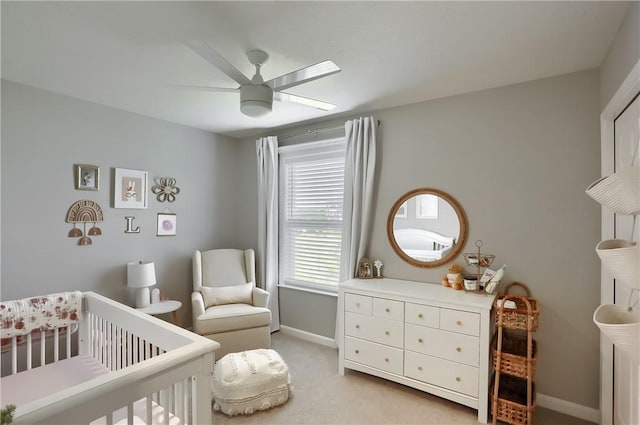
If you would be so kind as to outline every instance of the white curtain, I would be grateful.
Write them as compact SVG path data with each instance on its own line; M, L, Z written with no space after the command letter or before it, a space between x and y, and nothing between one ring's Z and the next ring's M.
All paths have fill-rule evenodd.
M256 142L258 173L258 233L257 266L258 284L270 293L269 306L272 314L271 331L280 330L278 295L278 142L275 136L259 138Z
M347 121L345 125L346 150L345 169L345 182L343 219L344 223L341 256L341 281L353 278L356 274L357 264L360 258L365 256L370 232L376 157L376 141L377 121L372 117L362 117L358 119Z

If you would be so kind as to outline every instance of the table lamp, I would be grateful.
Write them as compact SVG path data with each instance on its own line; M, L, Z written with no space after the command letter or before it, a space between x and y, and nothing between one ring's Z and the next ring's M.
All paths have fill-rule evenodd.
M155 270L153 261L136 261L127 263L127 285L132 288L136 288L135 301L136 308L140 308L148 306L150 303L150 296L149 287L156 284Z

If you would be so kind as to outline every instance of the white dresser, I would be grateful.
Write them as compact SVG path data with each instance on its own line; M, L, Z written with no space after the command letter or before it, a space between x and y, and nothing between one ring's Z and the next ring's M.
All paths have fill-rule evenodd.
M342 376L346 368L374 375L413 387L462 404L478 410L478 420L485 424L488 418L490 343L493 328L491 309L495 295L472 294L445 288L440 285L384 278L380 279L353 279L340 284L338 305L339 317L339 372Z

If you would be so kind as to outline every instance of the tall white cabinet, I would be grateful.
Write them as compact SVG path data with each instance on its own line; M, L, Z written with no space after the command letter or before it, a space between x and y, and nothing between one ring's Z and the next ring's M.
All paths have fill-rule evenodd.
M353 279L340 284L338 305L339 353L339 373L343 376L346 368L370 374L409 386L456 402L478 410L478 421L487 424L488 414L490 360L489 349L493 326L491 311L495 295L484 295L457 291L434 284L384 278L380 279Z

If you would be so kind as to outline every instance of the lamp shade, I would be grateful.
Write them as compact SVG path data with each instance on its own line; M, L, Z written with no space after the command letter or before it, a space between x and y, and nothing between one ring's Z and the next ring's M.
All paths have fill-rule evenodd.
M154 262L152 261L136 261L127 263L127 286L134 288L143 288L155 285L156 281Z

